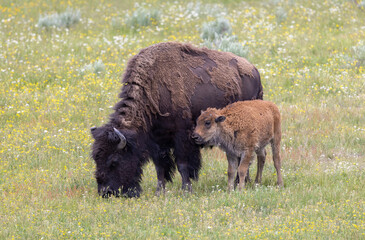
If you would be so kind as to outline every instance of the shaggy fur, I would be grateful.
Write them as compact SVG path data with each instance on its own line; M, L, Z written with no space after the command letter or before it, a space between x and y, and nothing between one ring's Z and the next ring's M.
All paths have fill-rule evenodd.
M207 142L214 145L219 145L226 153L229 164L228 167L228 190L232 190L234 186L234 180L238 168L239 182L239 187L241 190L244 185L244 179L250 163L253 159L253 153L256 152L258 160L256 183L260 183L266 156L265 146L271 142L274 163L277 173L277 182L279 186L283 186L283 182L281 172L280 145L281 137L281 120L279 111L275 104L267 101L257 100L252 101L242 101L231 104L222 109L209 108L201 114L197 120L197 125L193 135L197 143Z
M259 90L256 94L247 99L262 99L263 93L257 70L254 66L245 59L237 56L231 53L224 53L204 48L200 49L189 44L176 43L170 42L157 44L142 50L140 53L132 58L129 63L123 78L124 87L120 96L124 101L115 106L116 113L112 117L117 117L119 122L128 127L147 129L147 121L151 121L153 115L168 116L173 113L170 111L183 111L183 118L191 118L191 97L194 93L198 84L212 84L223 92L226 101L231 101L235 98L239 98L246 97L246 87L249 93L252 87ZM174 96L171 100L171 106L164 111L160 108L161 90L161 86L166 87L169 95Z
M143 166L151 157L155 165L157 174L157 193L165 189L165 181L171 181L176 167L181 174L183 189L191 190L191 184L190 179L197 180L201 164L200 147L191 138L195 121L201 111L211 107L222 107L239 100L262 99L263 92L259 74L256 68L245 59L232 54L197 47L187 44L169 42L154 45L144 49L129 61L123 77L123 86L120 96L121 100L114 107L115 111L110 117L110 122L99 128L92 128L92 134L95 140L93 147L92 155L96 163L96 175L99 191L103 195L121 193L130 196L138 196L141 190L140 185ZM125 149L118 149L118 135L113 131L114 127L126 137L127 144Z

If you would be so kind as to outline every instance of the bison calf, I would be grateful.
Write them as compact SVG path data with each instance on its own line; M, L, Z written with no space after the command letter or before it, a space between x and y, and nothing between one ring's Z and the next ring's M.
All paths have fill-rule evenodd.
M274 165L277 172L277 183L281 188L283 185L281 170L280 148L281 134L281 120L279 111L276 105L270 102L261 100L255 100L251 101L242 101L233 103L221 109L209 108L200 115L197 120L197 125L192 136L198 144L207 143L220 146L220 148L226 152L228 163L228 191L234 190L235 177L238 170L239 182L239 190L243 189L245 182L245 177L250 163L253 159L255 151L258 160L257 169L256 183L260 183L266 156L265 146L269 143L271 143Z

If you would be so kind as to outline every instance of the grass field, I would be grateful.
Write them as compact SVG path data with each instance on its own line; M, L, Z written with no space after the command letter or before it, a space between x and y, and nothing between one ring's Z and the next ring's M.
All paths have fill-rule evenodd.
M125 0L79 0L71 1L1 0L0 6L0 239L235 239L365 239L365 8L365 1L327 0L265 0L261 1L207 0L198 2L149 0L135 4ZM227 193L227 165L225 156L219 149L203 150L203 165L199 181L193 183L193 194L185 195L180 191L181 181L179 174L175 174L175 181L167 186L167 194L155 198L156 173L151 163L145 166L142 186L144 191L139 199L112 198L104 200L98 196L96 183L93 174L95 166L90 156L91 139L89 128L107 122L121 87L120 80L128 60L141 49L157 42L170 41L190 42L196 45L203 45L202 32L203 25L219 18L227 19L236 43L246 50L246 57L259 69L264 87L264 98L276 103L281 111L283 121L282 158L285 189L276 189L276 177L270 153L263 174L263 183L259 186L251 184L242 192ZM68 11L75 15L66 19L62 14ZM251 168L254 177L257 169L254 163ZM54 25L67 20L68 25Z

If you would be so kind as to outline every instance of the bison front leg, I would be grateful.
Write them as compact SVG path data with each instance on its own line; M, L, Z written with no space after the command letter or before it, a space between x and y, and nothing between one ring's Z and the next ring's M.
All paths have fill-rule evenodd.
M181 174L182 182L182 190L192 192L192 187L190 179L198 180L198 176L201 165L201 161L200 148L192 140L186 132L176 134L174 151L175 159L179 173Z
M188 164L185 162L181 162L177 163L178 171L180 172L182 180L182 186L181 188L183 191L192 192L192 185L189 176Z

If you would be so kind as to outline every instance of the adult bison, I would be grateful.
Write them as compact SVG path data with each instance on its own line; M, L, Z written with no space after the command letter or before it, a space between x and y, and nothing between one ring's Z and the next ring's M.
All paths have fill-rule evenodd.
M165 181L171 181L177 165L182 178L182 189L191 191L191 183L190 179L197 180L201 164L200 146L196 144L191 137L196 119L201 111L209 107L221 108L231 103L239 100L262 99L263 91L259 74L256 68L245 59L230 53L195 47L189 44L168 42L153 45L142 50L130 60L123 77L123 85L120 100L114 107L115 112L111 114L109 122L103 126L90 128L92 135L95 140L92 147L92 156L96 164L96 170L95 175L100 196L107 197L112 194L133 197L139 196L141 191L140 185L143 165L151 158L155 166L158 180L156 193L160 193L165 187Z

